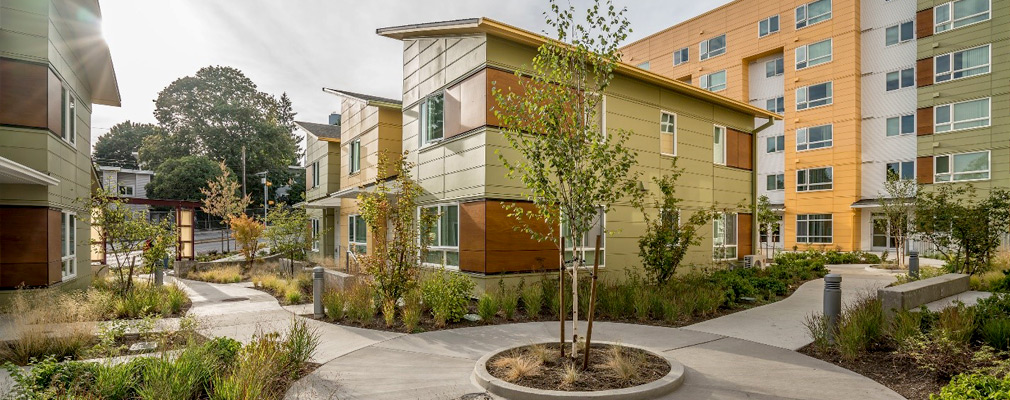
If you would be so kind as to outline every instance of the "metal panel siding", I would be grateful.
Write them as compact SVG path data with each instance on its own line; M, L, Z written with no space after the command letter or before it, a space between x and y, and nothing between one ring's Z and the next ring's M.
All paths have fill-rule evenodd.
M881 28L894 24L900 21L906 21L914 18L916 12L917 4L916 0L868 0L860 2L862 14L860 20L862 30Z
M152 176L145 174L137 174L135 182L135 197L142 198L147 198L146 191L146 186L151 180Z

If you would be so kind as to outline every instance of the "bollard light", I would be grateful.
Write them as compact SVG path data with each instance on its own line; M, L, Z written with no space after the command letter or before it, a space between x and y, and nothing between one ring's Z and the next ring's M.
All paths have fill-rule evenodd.
M324 281L324 270L322 266L317 266L313 268L313 291L314 313L314 318L322 318L324 314L324 310L322 302Z
M919 271L919 260L918 251L909 251L909 276L914 279L919 279L920 276Z
M154 282L156 286L162 286L164 279L164 273L168 268L169 261L169 257L167 255L163 258L161 267L158 266L158 263L154 263Z
M834 335L841 312L841 287L842 277L838 274L831 273L824 277L823 314L827 324L826 329L827 336L830 343L834 343Z

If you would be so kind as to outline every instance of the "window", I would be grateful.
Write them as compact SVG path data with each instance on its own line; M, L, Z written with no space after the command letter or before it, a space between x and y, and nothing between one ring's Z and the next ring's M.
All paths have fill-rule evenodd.
M934 7L934 32L938 33L984 21L990 19L990 0L957 0Z
M421 122L419 125L421 130L420 135L421 141L420 145L423 146L440 141L443 137L444 115L444 92L440 92L430 95L421 102L420 112Z
M915 177L914 167L915 161L904 161L902 162L891 162L886 164L885 177L888 180L900 179L901 180L913 180Z
M777 136L766 137L767 153L774 153L784 151L784 145L785 135L775 135Z
M723 34L699 43L699 59L704 60L726 53L726 38L725 34Z
M66 121L64 135L64 139L68 140L71 144L76 143L76 124L77 120L76 115L76 100L72 93L64 88L67 98Z
M799 88L796 91L796 109L801 110L826 105L832 104L832 82L824 82L826 83L817 84Z
M797 47L795 51L796 65L797 70L829 62L832 60L832 39L827 39L814 43Z
M833 125L825 125L803 128L798 128L796 132L797 151L811 150L821 148L832 147Z
M424 260L426 264L459 268L459 216L458 205L454 203L421 207L420 212L427 215L435 216L435 222L427 228L428 250Z
M677 148L676 139L676 116L677 115L665 112L661 112L660 131L660 150L661 154L666 155L675 156Z
M312 251L317 252L320 250L320 221L317 219L311 219L311 234L312 242L311 246Z
M978 75L990 73L990 45L983 46L961 51L942 55L935 57L935 78L934 82L937 83Z
M62 267L61 274L63 280L71 278L77 275L76 242L76 231L77 227L75 214L68 212L61 212L61 243L62 247L61 254Z
M886 123L886 137L895 136L915 133L915 114L909 114L901 116L887 118Z
M649 61L646 61L636 66L639 68L645 70L650 70L651 64Z
M700 86L704 89L715 92L723 90L726 88L726 71L724 70L705 75L700 77Z
M777 58L777 59L769 61L765 63L766 71L766 77L781 76L784 72L784 58Z
M978 152L936 156L934 160L934 182L954 182L963 181L986 180L990 178L990 151L981 151Z
M890 72L886 74L886 91L892 91L904 88L915 86L915 73L914 68L908 68L898 71Z
M597 207L597 216L589 230L583 237L580 243L576 245L575 241L565 238L565 260L571 260L576 256L584 260L587 266L595 264L595 245L597 236L601 236L600 258L599 265L604 267L605 261L606 233L605 228L606 213L602 207ZM563 237L568 234L568 225L562 217L561 232Z
M312 163L312 182L311 184L313 188L318 187L320 183L320 179L319 175L320 175L319 161L317 161Z
M914 39L914 25L913 21L908 21L899 24L887 27L885 31L885 46L889 46L905 42Z
M119 194L125 196L133 196L134 194L134 187L132 186L124 185L120 185L118 188Z
M772 224L771 231L771 243L781 243L781 236L782 216L778 216L778 222ZM769 243L768 227L763 225L759 229L760 234L759 239L759 243L764 244Z
M675 66L685 63L689 61L689 48L685 47L678 50L673 53L673 62Z
M832 214L805 214L803 215L797 215L797 233L796 242L801 243L832 243Z
M759 37L763 37L768 35L779 31L779 16L775 15L760 21L759 24Z
M357 173L360 169L361 154L360 143L360 138L353 140L350 144L350 174ZM314 172L317 172L315 168L314 166Z
M795 11L796 21L796 29L800 29L813 24L827 20L831 18L831 0L817 0L797 7Z
M726 165L726 127L714 126L714 130L713 134L714 144L713 162L718 165Z
M766 99L766 108L768 111L775 112L780 114L784 113L784 97L781 96L773 99Z
M766 176L767 181L766 184L766 189L769 191L780 191L785 189L784 180L784 174L771 174Z
M737 214L733 213L723 213L716 216L713 220L713 260L732 260L737 258Z
M934 112L935 117L934 130L937 133L990 126L990 98L980 99L944 105L935 107Z
M806 169L797 171L797 192L811 191L832 190L833 175L832 167L822 167L818 168Z
M357 254L365 254L367 251L367 230L366 223L360 215L348 215L348 244L349 250Z

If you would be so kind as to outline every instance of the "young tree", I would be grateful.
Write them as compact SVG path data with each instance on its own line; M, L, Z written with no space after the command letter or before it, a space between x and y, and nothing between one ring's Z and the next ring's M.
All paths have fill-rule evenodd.
M359 212L372 234L372 254L364 256L362 260L366 270L373 278L373 284L382 298L384 306L401 298L415 284L420 261L427 251L429 235L421 235L422 230L434 226L437 216L429 213L418 213L417 200L423 190L409 174L414 165L407 161L407 151L401 156L397 155L391 159L384 155L380 156L378 176L375 181L375 191L358 195ZM394 176L391 181L381 177Z
M265 235L269 242L273 253L286 254L291 261L289 266L292 277L294 274L294 259L299 258L303 259L306 251L311 247L311 233L309 225L309 217L303 208L291 208L282 203L269 210L266 220L267 225Z
M765 248L766 255L769 248L772 257L775 257L774 232L776 227L780 220L780 218L771 208L769 200L767 196L763 195L759 197L757 204L753 208L755 218L761 233L766 234L766 241L760 244Z
M646 233L638 239L639 254L649 278L658 285L662 285L672 278L691 246L699 245L702 235L700 229L711 221L716 216L714 208L698 210L685 220L681 218L681 199L675 195L676 182L684 170L676 168L676 159L673 164L673 173L653 178L659 188L660 198L655 200L651 207L659 210L659 215L653 219L643 206L642 211L645 217Z
M944 255L952 272L975 274L989 265L990 259L999 247L1001 239L1010 229L1010 192L1003 189L990 189L987 197L979 198L974 187L970 184L962 185L939 184L933 186L931 190L920 192L914 205L913 230L918 238L931 244Z
M239 182L231 177L231 172L222 161L219 165L220 174L212 180L206 181L206 188L201 188L200 191L204 196L201 209L207 214L219 217L226 226L230 226L230 220L245 212L251 201L249 195L241 196L238 195L240 187Z
M265 229L264 224L243 213L237 217L232 218L228 221L232 231L232 236L235 240L240 252L244 257L246 261L244 271L250 270L256 257L257 252L262 249L262 245L259 241L262 236Z
M638 173L632 171L637 154L626 146L630 133L624 130L607 130L601 127L600 103L613 78L616 66L620 60L619 46L631 30L624 9L616 10L609 0L599 0L586 11L585 24L578 21L574 7L561 8L556 0L550 0L550 12L545 13L546 24L553 30L554 38L541 45L531 64L517 71L518 88L503 88L495 85L493 92L497 105L493 108L502 128L503 136L514 151L497 152L511 179L518 179L528 189L524 196L537 207L521 207L516 204L506 204L507 210L534 239L579 246L598 220L617 203L629 197L639 196ZM578 271L587 264L578 252L573 252L575 258L566 261L572 281L573 334L572 341L573 357L577 346L578 294ZM544 224L561 229L561 237L551 228L546 232L541 228ZM585 245L595 242L595 238L587 238Z
M116 286L121 294L125 294L132 290L134 285L133 276L137 266L138 256L143 261L161 260L167 253L167 248L178 239L174 226L170 220L164 219L157 223L150 222L144 212L132 209L112 193L101 189L88 198L77 200L90 210L89 222L98 232L98 238L92 238L92 245L106 246L108 253L116 260L112 270ZM147 251L152 251L148 257Z
M902 179L895 171L887 170L884 193L878 199L880 210L885 217L874 221L883 225L884 231L889 233L895 240L896 252L898 267L903 269L904 265L905 249L909 233L909 219L915 207L915 199L917 195L917 185L913 179Z

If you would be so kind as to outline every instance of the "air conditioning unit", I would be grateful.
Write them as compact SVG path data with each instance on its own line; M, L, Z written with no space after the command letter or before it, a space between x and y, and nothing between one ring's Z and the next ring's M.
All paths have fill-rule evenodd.
M761 255L746 255L743 259L745 268L763 268L764 257Z

